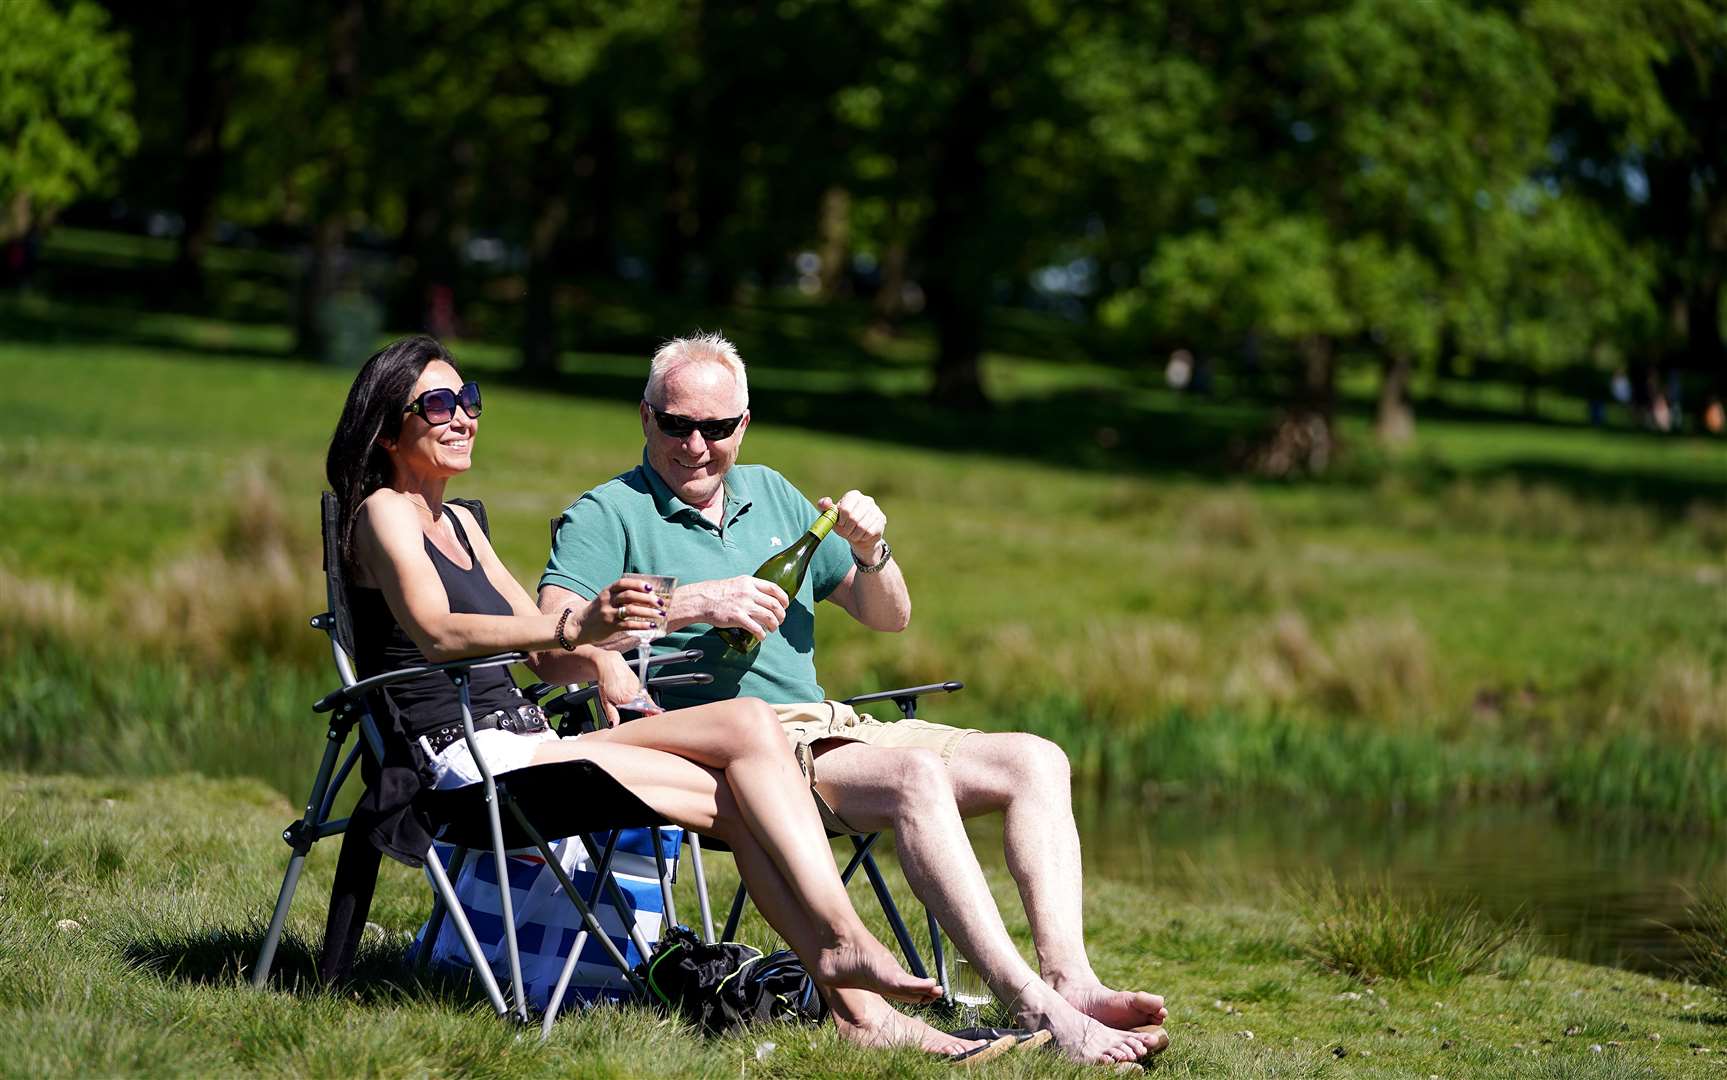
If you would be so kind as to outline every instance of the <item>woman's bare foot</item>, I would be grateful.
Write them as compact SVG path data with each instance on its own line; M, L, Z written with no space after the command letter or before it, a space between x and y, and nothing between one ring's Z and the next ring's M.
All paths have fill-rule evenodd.
M866 936L866 941L854 944L838 943L821 948L812 975L824 986L839 988L853 987L873 991L889 999L914 1004L925 1004L941 997L942 987L933 979L916 977L904 971L881 944Z
M1059 994L1076 1009L1110 1027L1125 1030L1165 1023L1168 1014L1161 996L1145 992L1113 990L1094 979L1086 983L1069 981L1052 983Z
M875 1048L911 1046L931 1054L952 1057L984 1045L982 1041L958 1039L934 1028L920 1019L897 1012L878 997L872 996L873 1006L857 1010L849 1009L836 1001L832 1013L837 1029L843 1038L858 1045Z
M1167 1038L1160 1035L1145 1035L1107 1026L1070 1004L1064 997L1045 986L1041 992L1029 989L1014 1011L1021 1025L1034 1030L1048 1030L1057 1046L1070 1060L1090 1064L1107 1064L1136 1061L1163 1048Z

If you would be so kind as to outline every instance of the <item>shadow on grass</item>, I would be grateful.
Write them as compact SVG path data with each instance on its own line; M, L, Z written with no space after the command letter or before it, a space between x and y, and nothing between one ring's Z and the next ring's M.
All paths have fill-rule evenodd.
M489 1004L481 987L471 978L434 970L416 971L405 946L379 941L369 935L357 950L353 971L337 984L324 984L317 975L317 951L291 933L283 935L268 978L268 988L298 995L342 994L363 1002L383 1003L407 1000L440 1000L462 1007ZM221 927L202 932L153 934L122 945L122 955L135 968L155 974L163 980L197 986L230 986L239 983L247 986L266 930L261 924L243 929Z

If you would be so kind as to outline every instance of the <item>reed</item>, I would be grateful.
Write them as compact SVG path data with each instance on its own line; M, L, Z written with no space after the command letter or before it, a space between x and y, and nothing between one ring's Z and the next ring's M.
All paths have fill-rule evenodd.
M1308 925L1307 953L1319 966L1369 985L1382 979L1417 981L1440 987L1455 985L1469 976L1493 970L1501 953L1522 933L1518 924L1494 925L1471 905L1444 904L1433 898L1406 898L1395 894L1385 883L1343 887L1332 877L1292 887L1292 899ZM1511 965L1507 971L1521 971L1520 965Z
M1727 1004L1727 893L1714 888L1696 894L1685 910L1685 924L1678 929L1688 952L1688 960L1683 970L1684 974L1710 990L1723 1002Z

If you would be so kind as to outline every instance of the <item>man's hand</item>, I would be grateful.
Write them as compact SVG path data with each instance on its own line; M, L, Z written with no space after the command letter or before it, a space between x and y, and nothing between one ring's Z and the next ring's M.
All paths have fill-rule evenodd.
M705 622L717 627L741 628L761 640L777 629L784 620L789 600L783 589L772 583L749 575L680 585L673 593L673 628L697 622Z
M837 505L839 512L833 530L850 545L857 560L867 565L879 562L879 549L886 526L886 518L874 499L856 490L849 490L836 503L830 498L825 497L818 501L818 508L824 511Z

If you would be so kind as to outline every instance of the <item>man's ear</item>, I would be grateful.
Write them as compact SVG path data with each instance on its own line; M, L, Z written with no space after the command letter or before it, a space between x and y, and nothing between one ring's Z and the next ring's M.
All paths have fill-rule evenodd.
M645 400L638 403L638 411L645 439L651 436L652 413L649 405Z

